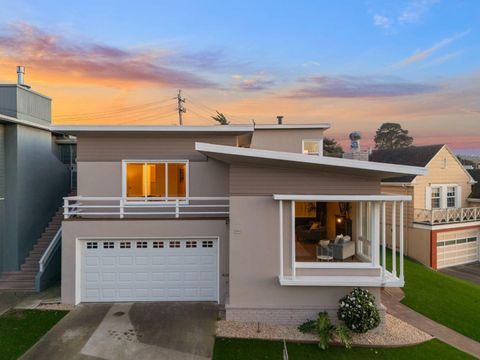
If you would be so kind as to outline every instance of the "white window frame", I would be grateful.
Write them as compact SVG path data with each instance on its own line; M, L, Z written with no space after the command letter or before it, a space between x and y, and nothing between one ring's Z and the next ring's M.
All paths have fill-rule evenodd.
M127 164L133 163L140 164L165 164L165 178L166 196L168 199L168 164L186 164L186 172L185 176L186 186L186 194L185 198L181 196L179 203L182 204L187 204L189 196L189 177L190 173L189 164L189 160L183 160L179 159L171 160L148 160L143 159L139 160L122 160L122 198L126 199L130 203L143 203L147 202L152 203L166 203L170 201L166 200L150 200L147 196L143 196L144 200L129 200L127 193Z
M446 186L445 189L445 202L446 208L455 208L457 207L458 199L458 186ZM447 201L453 197L448 195L449 191L448 192L449 188L453 188L454 193L453 200L454 200L454 204L453 206L449 206Z
M426 208L431 210L450 209L461 208L462 206L461 190L461 185L457 184L431 184L427 189L426 204ZM431 200L432 200L432 188L440 188L440 208L433 208ZM447 192L449 187L455 187L455 205L452 207L446 206L448 205L447 196Z
M370 248L371 250L370 259L358 253L356 248L356 255L362 258L363 262L343 262L339 261L325 262L297 261L295 249L296 236L295 231L295 200L291 200L291 236L290 240L292 261L291 267L297 269L379 269L381 268L375 259L373 252L376 246L378 249L379 241L380 241L379 234L374 234L374 227L379 225L380 215L374 212L374 203L366 202L367 216L367 228L368 236L370 236ZM357 216L356 221L358 226L361 214L357 211ZM360 204L363 202L359 202L356 204ZM357 241L359 237L357 234ZM356 245L357 248L358 245L358 241Z
M306 155L319 156L323 156L323 139L303 139L302 142L302 154ZM305 143L307 142L314 142L318 143L318 147L319 151L318 154L314 153L306 153L305 150Z
M431 186L430 206L430 208L434 210L443 208L442 207L442 201L443 203L442 196L443 191L441 186ZM438 203L438 207L434 207L433 204L433 199L437 199L438 198L439 202ZM436 197L433 196L434 192L434 189L438 189L438 197Z

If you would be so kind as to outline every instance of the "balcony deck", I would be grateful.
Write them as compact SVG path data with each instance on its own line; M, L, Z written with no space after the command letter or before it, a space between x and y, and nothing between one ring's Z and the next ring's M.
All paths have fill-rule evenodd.
M180 218L208 218L217 217L221 218L229 216L229 197L184 197L180 198L166 197L145 198L103 197L94 197L74 196L64 198L64 219L80 218L83 219L121 219L131 218L136 219L142 218L155 219L169 218L173 219Z
M472 207L468 208L457 208L435 209L430 210L428 209L414 209L414 223L432 225L437 225L459 223L480 221L480 207Z

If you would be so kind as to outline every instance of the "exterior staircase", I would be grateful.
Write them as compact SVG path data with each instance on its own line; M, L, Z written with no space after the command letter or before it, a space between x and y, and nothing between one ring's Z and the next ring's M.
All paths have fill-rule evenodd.
M0 291L32 292L36 291L35 284L35 280L36 276L39 271L39 261L45 252L58 231L60 229L63 218L63 207L60 207L50 221L42 234L22 265L20 271L8 272L4 272L0 274Z

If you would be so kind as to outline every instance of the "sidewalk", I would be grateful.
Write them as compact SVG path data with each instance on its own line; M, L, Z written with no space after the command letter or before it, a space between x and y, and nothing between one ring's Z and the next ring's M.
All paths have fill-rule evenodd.
M480 343L463 335L424 316L418 313L406 306L400 303L400 302L404 295L401 289L395 288L390 288L382 290L382 304L387 307L387 312L396 317L406 322L444 342L475 357L480 358Z

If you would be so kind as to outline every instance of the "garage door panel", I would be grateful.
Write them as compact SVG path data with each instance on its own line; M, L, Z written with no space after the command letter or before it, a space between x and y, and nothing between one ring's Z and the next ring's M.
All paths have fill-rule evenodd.
M478 261L479 257L479 248L478 250L479 242L477 236L460 236L455 239L456 234L448 233L444 236L448 239L440 239L437 243L437 267L440 268L459 265Z
M146 301L217 301L217 295L218 277L217 240L185 240L143 240L139 241L127 240L103 241L82 243L83 254L82 265L82 290L81 297L83 302Z

